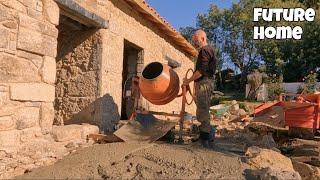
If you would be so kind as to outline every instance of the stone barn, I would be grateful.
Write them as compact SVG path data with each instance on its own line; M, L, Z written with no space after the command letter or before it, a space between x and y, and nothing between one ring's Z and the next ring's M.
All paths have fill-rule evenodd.
M127 119L132 103L123 96L128 88L125 84L129 84L130 77L140 74L145 65L154 61L172 65L181 78L189 68L193 68L192 58L196 55L196 50L152 8L142 0L0 0L0 151L0 178L6 178L26 172L33 168L50 164L70 152L70 147L85 146L89 144L84 140L87 134L94 132L112 132L114 124L121 119ZM164 106L155 106L142 99L141 103L144 108L152 110L171 112L180 110L181 97ZM196 107L188 106L186 111L194 113Z

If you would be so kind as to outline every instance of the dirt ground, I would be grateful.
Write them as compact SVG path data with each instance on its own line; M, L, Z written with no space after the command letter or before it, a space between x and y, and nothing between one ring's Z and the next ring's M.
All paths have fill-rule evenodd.
M16 178L23 179L88 179L107 179L111 178L132 179L139 179L143 178L154 179L206 179L245 179L244 172L248 166L241 162L241 155L228 152L217 147L212 150L208 150L201 148L198 144L194 143L190 145L177 145L158 142L153 144L132 144L124 143L98 144L87 148L81 149L67 156L53 165L37 169Z

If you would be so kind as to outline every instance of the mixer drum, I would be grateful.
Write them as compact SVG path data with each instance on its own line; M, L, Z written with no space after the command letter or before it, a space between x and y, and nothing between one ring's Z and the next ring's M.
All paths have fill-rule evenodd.
M158 62L153 62L149 64L143 69L142 76L140 79L139 85L140 91L143 97L153 104L158 105L164 105L170 102L177 97L180 88L179 83L179 78L176 72L172 70L169 66Z

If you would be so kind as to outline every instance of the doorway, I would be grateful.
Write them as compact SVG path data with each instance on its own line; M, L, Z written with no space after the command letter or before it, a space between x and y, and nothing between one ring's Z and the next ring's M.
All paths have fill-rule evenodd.
M98 74L99 70L99 63L98 59L99 55L100 37L97 29L95 28L89 27L75 20L63 15L60 15L60 22L58 28L59 32L58 39L58 54L56 58L57 70L57 78L55 86L56 87L55 108L55 115L54 124L56 125L85 123L98 124L97 122L94 122L95 108L94 102L96 101L98 93L98 88L99 78Z
M132 77L136 76L136 75L140 76L142 72L143 64L143 49L132 43L126 40L124 42L124 51L122 78L122 93L121 114L121 119L123 120L127 120L130 116L132 113L134 109L134 102L129 95L132 82Z

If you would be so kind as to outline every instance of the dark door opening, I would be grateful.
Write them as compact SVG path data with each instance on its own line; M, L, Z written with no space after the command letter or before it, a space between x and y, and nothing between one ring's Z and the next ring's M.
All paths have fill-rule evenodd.
M140 75L143 65L143 49L130 42L126 40L124 42L124 55L123 62L122 83L122 96L121 115L121 119L123 120L127 120L130 116L132 113L134 109L134 102L130 97L126 96L126 95L130 93L131 84L132 82L132 78L136 75Z

